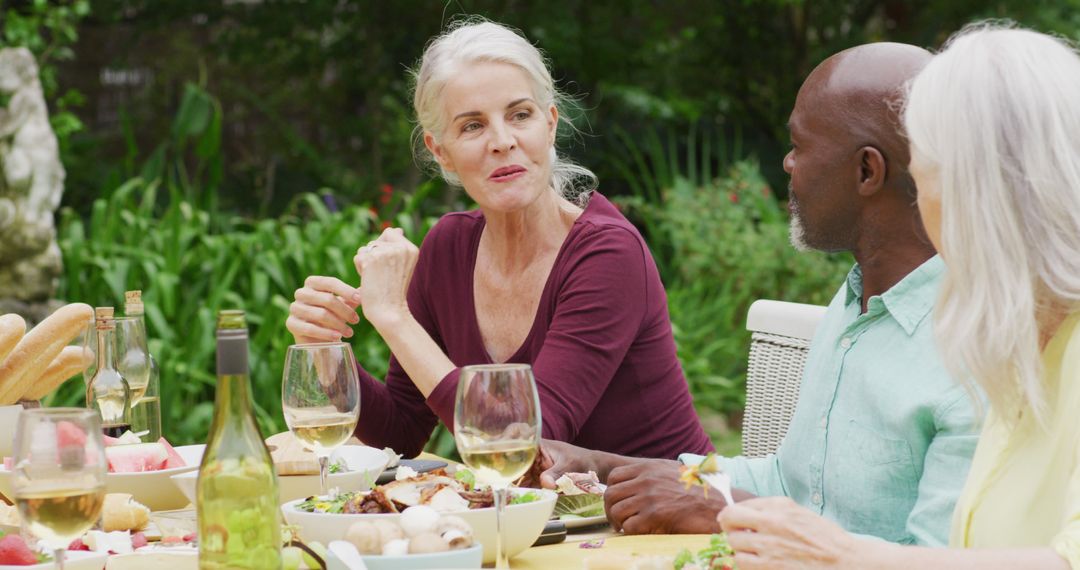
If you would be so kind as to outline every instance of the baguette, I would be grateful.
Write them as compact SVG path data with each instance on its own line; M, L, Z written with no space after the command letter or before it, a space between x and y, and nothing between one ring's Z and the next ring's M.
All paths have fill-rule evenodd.
M94 354L91 350L80 346L65 346L44 372L21 397L25 400L39 400L45 397L71 377L83 371L93 362Z
M131 494L121 493L108 493L105 497L102 513L102 524L105 532L118 531L137 531L145 527L149 521L150 513L149 508L134 500Z
M24 320L19 314L5 314L0 317L0 362L2 362L15 347L23 337L26 331L26 325Z
M36 326L20 340L7 359L0 364L0 405L7 405L17 402L43 374L49 365L72 340L85 330L93 314L91 306L80 303L73 303L60 308Z

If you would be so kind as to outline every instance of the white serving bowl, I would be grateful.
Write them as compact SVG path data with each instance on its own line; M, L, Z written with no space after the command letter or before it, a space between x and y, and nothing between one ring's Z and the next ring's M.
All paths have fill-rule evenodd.
M554 491L547 490L511 488L513 493L536 492L541 494L541 498L533 502L507 506L504 512L503 523L505 540L503 544L509 558L529 548L541 534L552 512L557 496ZM299 526L304 540L321 542L328 545L331 541L343 539L349 527L355 522L364 520L369 521L380 519L397 521L401 514L344 514L310 513L298 510L297 506L303 499L286 502L281 509L287 523ZM494 507L449 513L460 517L473 527L475 540L484 546L484 563L495 562L495 533L496 525Z
M129 493L137 501L154 511L163 510L173 510L185 507L189 501L170 480L171 476L181 473L196 471L200 463L205 446L204 444L175 447L176 452L184 459L186 466L156 471L133 473L107 473L106 478L106 493ZM12 497L12 473L0 465L0 493L10 498Z
M360 445L346 445L336 450L332 457L331 461L343 460L347 466L347 471L328 475L327 482L329 488L337 488L343 491L365 491L371 489L376 479L385 468L389 458L382 450ZM278 477L279 493L279 504L320 494L320 481L317 475L291 475ZM173 475L172 481L188 500L194 505L196 494L197 471Z
M366 555L360 556L368 570L415 570L480 569L482 561L482 548L480 544L474 544L471 548L428 554L416 554L401 556L384 556ZM331 552L328 556L327 565L328 570L349 570L347 566Z

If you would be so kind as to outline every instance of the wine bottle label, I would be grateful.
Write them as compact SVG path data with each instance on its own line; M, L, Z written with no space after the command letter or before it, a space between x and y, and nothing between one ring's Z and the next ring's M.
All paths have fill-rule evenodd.
M248 342L247 331L243 329L223 329L218 331L217 346L217 372L219 376L226 375L248 375Z

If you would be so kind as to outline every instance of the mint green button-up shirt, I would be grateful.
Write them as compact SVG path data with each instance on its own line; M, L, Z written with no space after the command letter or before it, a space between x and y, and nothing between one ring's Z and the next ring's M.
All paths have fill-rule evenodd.
M892 542L933 546L947 546L952 513L964 483L980 432L974 405L965 388L953 382L946 372L936 348L931 314L945 266L937 255L921 265L885 293L869 298L866 314L861 314L862 272L856 264L830 305L811 343L797 406L787 435L775 454L760 458L733 457L722 460L722 467L732 476L733 485L763 497L784 495L832 520L853 533L876 536Z

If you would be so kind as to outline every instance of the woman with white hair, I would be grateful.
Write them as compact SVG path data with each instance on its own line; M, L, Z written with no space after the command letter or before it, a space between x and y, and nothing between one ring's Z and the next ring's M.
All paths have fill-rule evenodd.
M698 421L676 353L664 290L654 262L640 234L605 197L592 191L595 175L557 155L555 147L560 98L542 54L522 36L493 22L465 22L431 41L415 74L414 104L423 151L450 184L461 185L479 209L445 215L417 248L395 228L358 250L354 261L361 278L358 289L335 277L313 276L296 293L286 325L298 342L337 341L350 335L358 306L393 352L385 385L362 371L361 413L356 435L370 445L389 446L410 457L421 450L439 419L452 426L459 367L470 364L531 363L537 381L545 437L626 455L673 458L686 450L709 450L712 446Z
M1080 369L1080 55L1065 41L1031 31L977 25L956 35L911 83L904 116L911 147L911 172L918 186L918 203L928 234L949 268L935 312L938 343L956 378L968 378L984 390L990 405L968 479L954 515L950 546L967 550L925 549L859 539L845 533L837 526L783 499L762 499L738 504L720 513L719 520L737 554L739 570L765 568L1080 569Z

